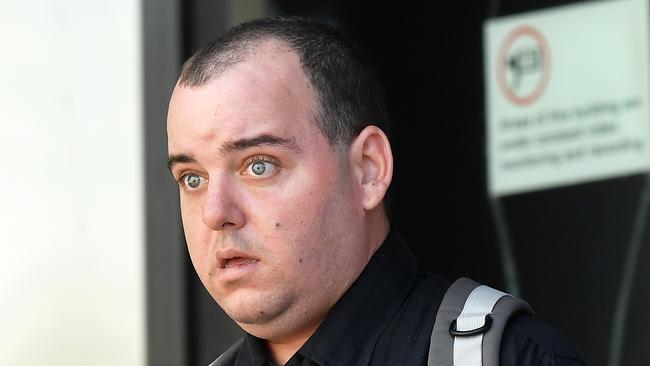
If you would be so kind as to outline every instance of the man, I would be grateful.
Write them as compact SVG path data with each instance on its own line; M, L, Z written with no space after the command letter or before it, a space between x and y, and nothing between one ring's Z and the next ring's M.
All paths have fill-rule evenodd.
M436 312L448 284L437 276L417 274L415 261L387 216L383 200L392 178L393 162L390 144L386 135L388 119L382 91L374 71L357 47L330 27L302 18L272 18L242 24L194 54L185 64L171 98L168 117L169 167L180 188L182 218L191 259L200 279L215 300L236 323L248 333L243 342L236 344L229 365L425 365ZM529 316L519 316L508 325L501 348L502 365L581 365L579 357L552 331Z

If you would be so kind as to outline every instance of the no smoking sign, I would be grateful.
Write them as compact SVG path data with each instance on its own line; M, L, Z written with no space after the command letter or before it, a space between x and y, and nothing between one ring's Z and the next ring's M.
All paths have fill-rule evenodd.
M532 104L542 95L548 83L550 71L550 61L548 45L543 35L533 27L527 26L521 26L510 32L500 46L499 57L497 64L497 79L503 95L513 104L523 106Z

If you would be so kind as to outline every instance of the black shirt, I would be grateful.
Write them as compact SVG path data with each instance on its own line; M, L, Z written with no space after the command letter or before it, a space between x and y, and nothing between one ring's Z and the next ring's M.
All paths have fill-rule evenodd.
M395 229L391 231L386 240L373 256L357 280L330 311L317 330L292 358L287 362L286 366L377 366L381 365L390 366L403 365L426 366L432 328L438 308L450 283L435 275L418 273L415 259ZM501 343L500 366L517 366L584 365L579 356L559 334L533 317L522 315L511 320L506 327ZM236 356L234 366L270 366L274 365L263 340L247 334Z

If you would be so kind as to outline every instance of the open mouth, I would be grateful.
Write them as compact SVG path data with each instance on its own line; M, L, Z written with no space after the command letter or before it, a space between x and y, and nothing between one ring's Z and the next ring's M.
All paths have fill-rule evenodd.
M253 258L245 257L234 257L232 258L224 259L221 266L223 268L230 268L254 263L260 261L258 260Z

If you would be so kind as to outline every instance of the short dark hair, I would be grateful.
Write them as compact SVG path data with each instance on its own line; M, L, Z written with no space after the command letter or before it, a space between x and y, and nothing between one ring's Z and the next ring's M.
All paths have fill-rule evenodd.
M315 89L317 101L314 121L316 125L328 139L332 146L343 144L348 145L367 125L375 125L387 133L389 128L389 117L383 91L376 72L370 60L362 51L358 45L331 26L311 19L299 17L275 17L255 20L238 25L193 54L184 64L178 81L180 85L192 87L204 85L236 63L243 61L251 50L262 41L270 39L278 40L298 54L303 70Z

